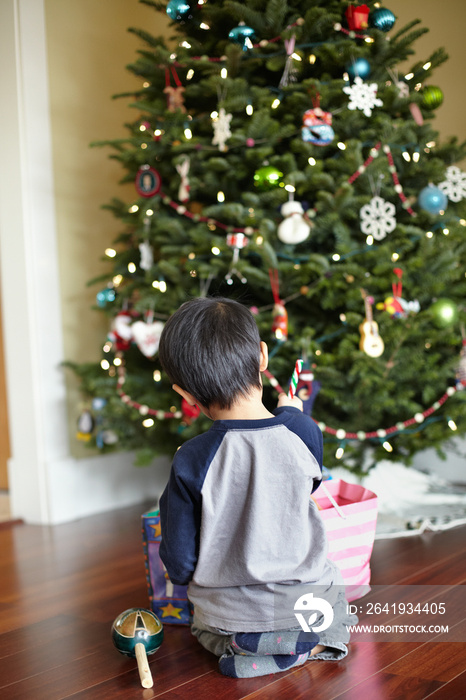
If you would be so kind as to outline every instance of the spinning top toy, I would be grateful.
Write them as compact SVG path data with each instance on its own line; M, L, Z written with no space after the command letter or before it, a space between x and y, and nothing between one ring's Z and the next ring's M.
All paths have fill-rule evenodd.
M120 614L114 621L112 627L112 639L115 646L120 653L137 659L138 667L141 683L144 688L150 688L154 685L149 665L147 660L147 656L157 651L163 640L163 627L157 616L149 610L137 608L131 608Z

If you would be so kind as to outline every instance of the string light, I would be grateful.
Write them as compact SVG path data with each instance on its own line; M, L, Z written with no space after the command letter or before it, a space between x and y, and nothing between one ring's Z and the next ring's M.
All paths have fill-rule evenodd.
M216 255L220 255L221 252L219 248L215 246L211 248L211 250L212 254L218 256Z
M154 212L153 210L149 208L149 209L146 210L146 215L149 216L153 216Z
M420 158L420 154L419 151L416 151L413 153L412 160L417 163L418 162Z
M405 80L410 80L414 77L414 73L410 72L412 73L409 73L404 76L405 78Z
M366 244L370 246L372 246L374 242L374 239L372 235L368 235L366 239Z
M336 253L332 255L332 259L335 261L341 260L340 259L340 255L337 253Z
M248 116L252 116L253 112L254 112L253 105L250 103L248 103L246 107L246 112Z
M122 364L122 360L119 356L115 356L113 360L113 364L116 366L120 366Z
M143 142L142 144L141 142L141 149L143 149L143 150L147 148L147 143Z
M426 235L427 238L432 238L434 234L433 233L432 231L427 231L425 235Z
M403 151L402 153L402 157L406 160L405 161L409 162L411 161L411 157L409 153L407 151Z
M302 61L302 59L300 55L294 52L294 53L291 54L291 56L294 60L301 61Z
M223 191L218 191L217 194L217 201L222 203L223 202L225 201L225 195Z
M154 132L154 136L157 138L161 138L160 137L164 132L164 131L160 129L156 129Z
M190 128L188 127L187 126L184 130L184 135L187 140L193 139L192 138L192 132Z
M276 97L272 103L271 108L274 109L278 108L278 107L281 103L280 99Z
M286 186L285 184L285 190L291 193L292 193L296 192L296 188L292 185L291 184L287 184Z
M134 213L138 211L139 210L139 206L135 204L128 208L129 213Z
M191 44L185 40L184 41L180 43L180 46L188 49L191 48Z
M314 166L316 165L316 159L312 157L309 157L308 161L309 165Z
M346 148L346 144L342 142L338 142L337 145L337 147L341 150L345 150Z
M142 425L147 428L151 427L154 425L155 421L151 418L147 418L142 421Z
M110 368L110 364L107 359L102 359L100 364L102 369L107 370Z
M226 79L228 75L228 72L226 68L224 67L221 69L220 76L222 79Z
M452 431L456 431L457 430L457 426L454 420L453 419L449 419L447 425L448 423L448 425Z
M200 28L204 30L209 30L210 28L210 26L203 22L201 23L200 24Z
M432 65L430 61L428 62L426 62L423 66L423 68L424 70L428 70L431 66Z
M114 276L112 280L114 286L117 287L120 285L123 280L123 276L121 274L117 274L119 275Z
M158 370L154 370L153 375L153 379L156 383L157 382L161 381L161 374L160 370L156 369Z
M335 458L337 459L341 459L343 456L345 451L343 446L341 444L337 449L335 453Z
M316 60L316 56L314 54L310 54L308 59L310 64L313 65L315 64Z
M194 70L191 68L190 68L187 73L186 76L186 80L191 80L193 78L194 74Z
M136 272L136 266L134 262L129 262L127 268L130 273L132 273Z
M449 230L448 228L444 228L443 230L443 234L445 235L449 235Z
M393 447L392 446L388 441L384 441L382 444L382 445L387 452L391 452L393 451Z
M112 258L116 256L116 250L115 250L112 248L108 248L105 251L105 255L106 253L107 257Z

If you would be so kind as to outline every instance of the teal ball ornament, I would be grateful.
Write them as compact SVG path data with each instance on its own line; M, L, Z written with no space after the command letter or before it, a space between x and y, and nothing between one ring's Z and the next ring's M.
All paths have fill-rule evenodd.
M353 80L359 76L363 81L370 76L371 70L371 66L368 60L362 57L360 57L353 60L345 66L347 73L351 80Z
M283 173L277 168L273 166L268 165L262 167L255 171L254 176L254 183L257 188L261 190L270 190L280 185L281 178L283 177Z
M422 106L428 109L432 110L438 108L442 104L444 97L442 90L436 86L429 85L423 88L421 92L422 98Z
M433 215L438 214L446 209L448 202L448 197L443 191L433 185L430 184L421 190L418 199L419 206L424 210Z
M167 6L166 11L167 15L174 21L181 21L190 18L192 13L190 4L184 0L170 0Z
M96 297L96 301L99 308L105 308L108 303L115 301L116 295L115 289L112 287L107 287L97 292Z
M396 19L395 15L388 8L384 8L376 8L369 16L369 22L372 27L380 30L384 32L388 32L394 26Z
M453 300L446 298L439 298L431 305L430 310L435 325L439 328L446 328L454 324L458 319L458 309L456 304Z
M228 36L230 40L236 43L240 44L245 51L252 48L252 42L254 41L255 35L254 29L248 26L243 22L238 26L234 28L230 31Z

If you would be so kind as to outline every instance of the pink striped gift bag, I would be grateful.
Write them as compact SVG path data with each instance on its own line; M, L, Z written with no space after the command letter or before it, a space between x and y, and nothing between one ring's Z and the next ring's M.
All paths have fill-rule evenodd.
M329 544L328 557L337 564L342 573L348 602L361 597L369 591L370 573L370 561L375 535L377 516L377 495L361 485L348 483L341 479L324 481L313 496L319 508L326 530Z

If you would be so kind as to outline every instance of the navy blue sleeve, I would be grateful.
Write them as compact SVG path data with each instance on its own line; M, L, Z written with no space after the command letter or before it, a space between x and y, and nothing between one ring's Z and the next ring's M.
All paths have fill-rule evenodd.
M312 418L301 411L297 408L289 406L283 406L274 410L274 415L279 415L285 413L289 414L289 418L286 422L287 427L300 437L307 446L311 453L315 458L319 466L321 473L323 462L323 437L320 429ZM317 489L323 479L314 479L313 492Z
M201 522L202 502L201 492L206 473L223 437L222 433L209 431L184 444L175 455L172 466L168 483L160 499L160 517L162 538L159 553L172 583L179 585L185 585L192 579L198 557Z

